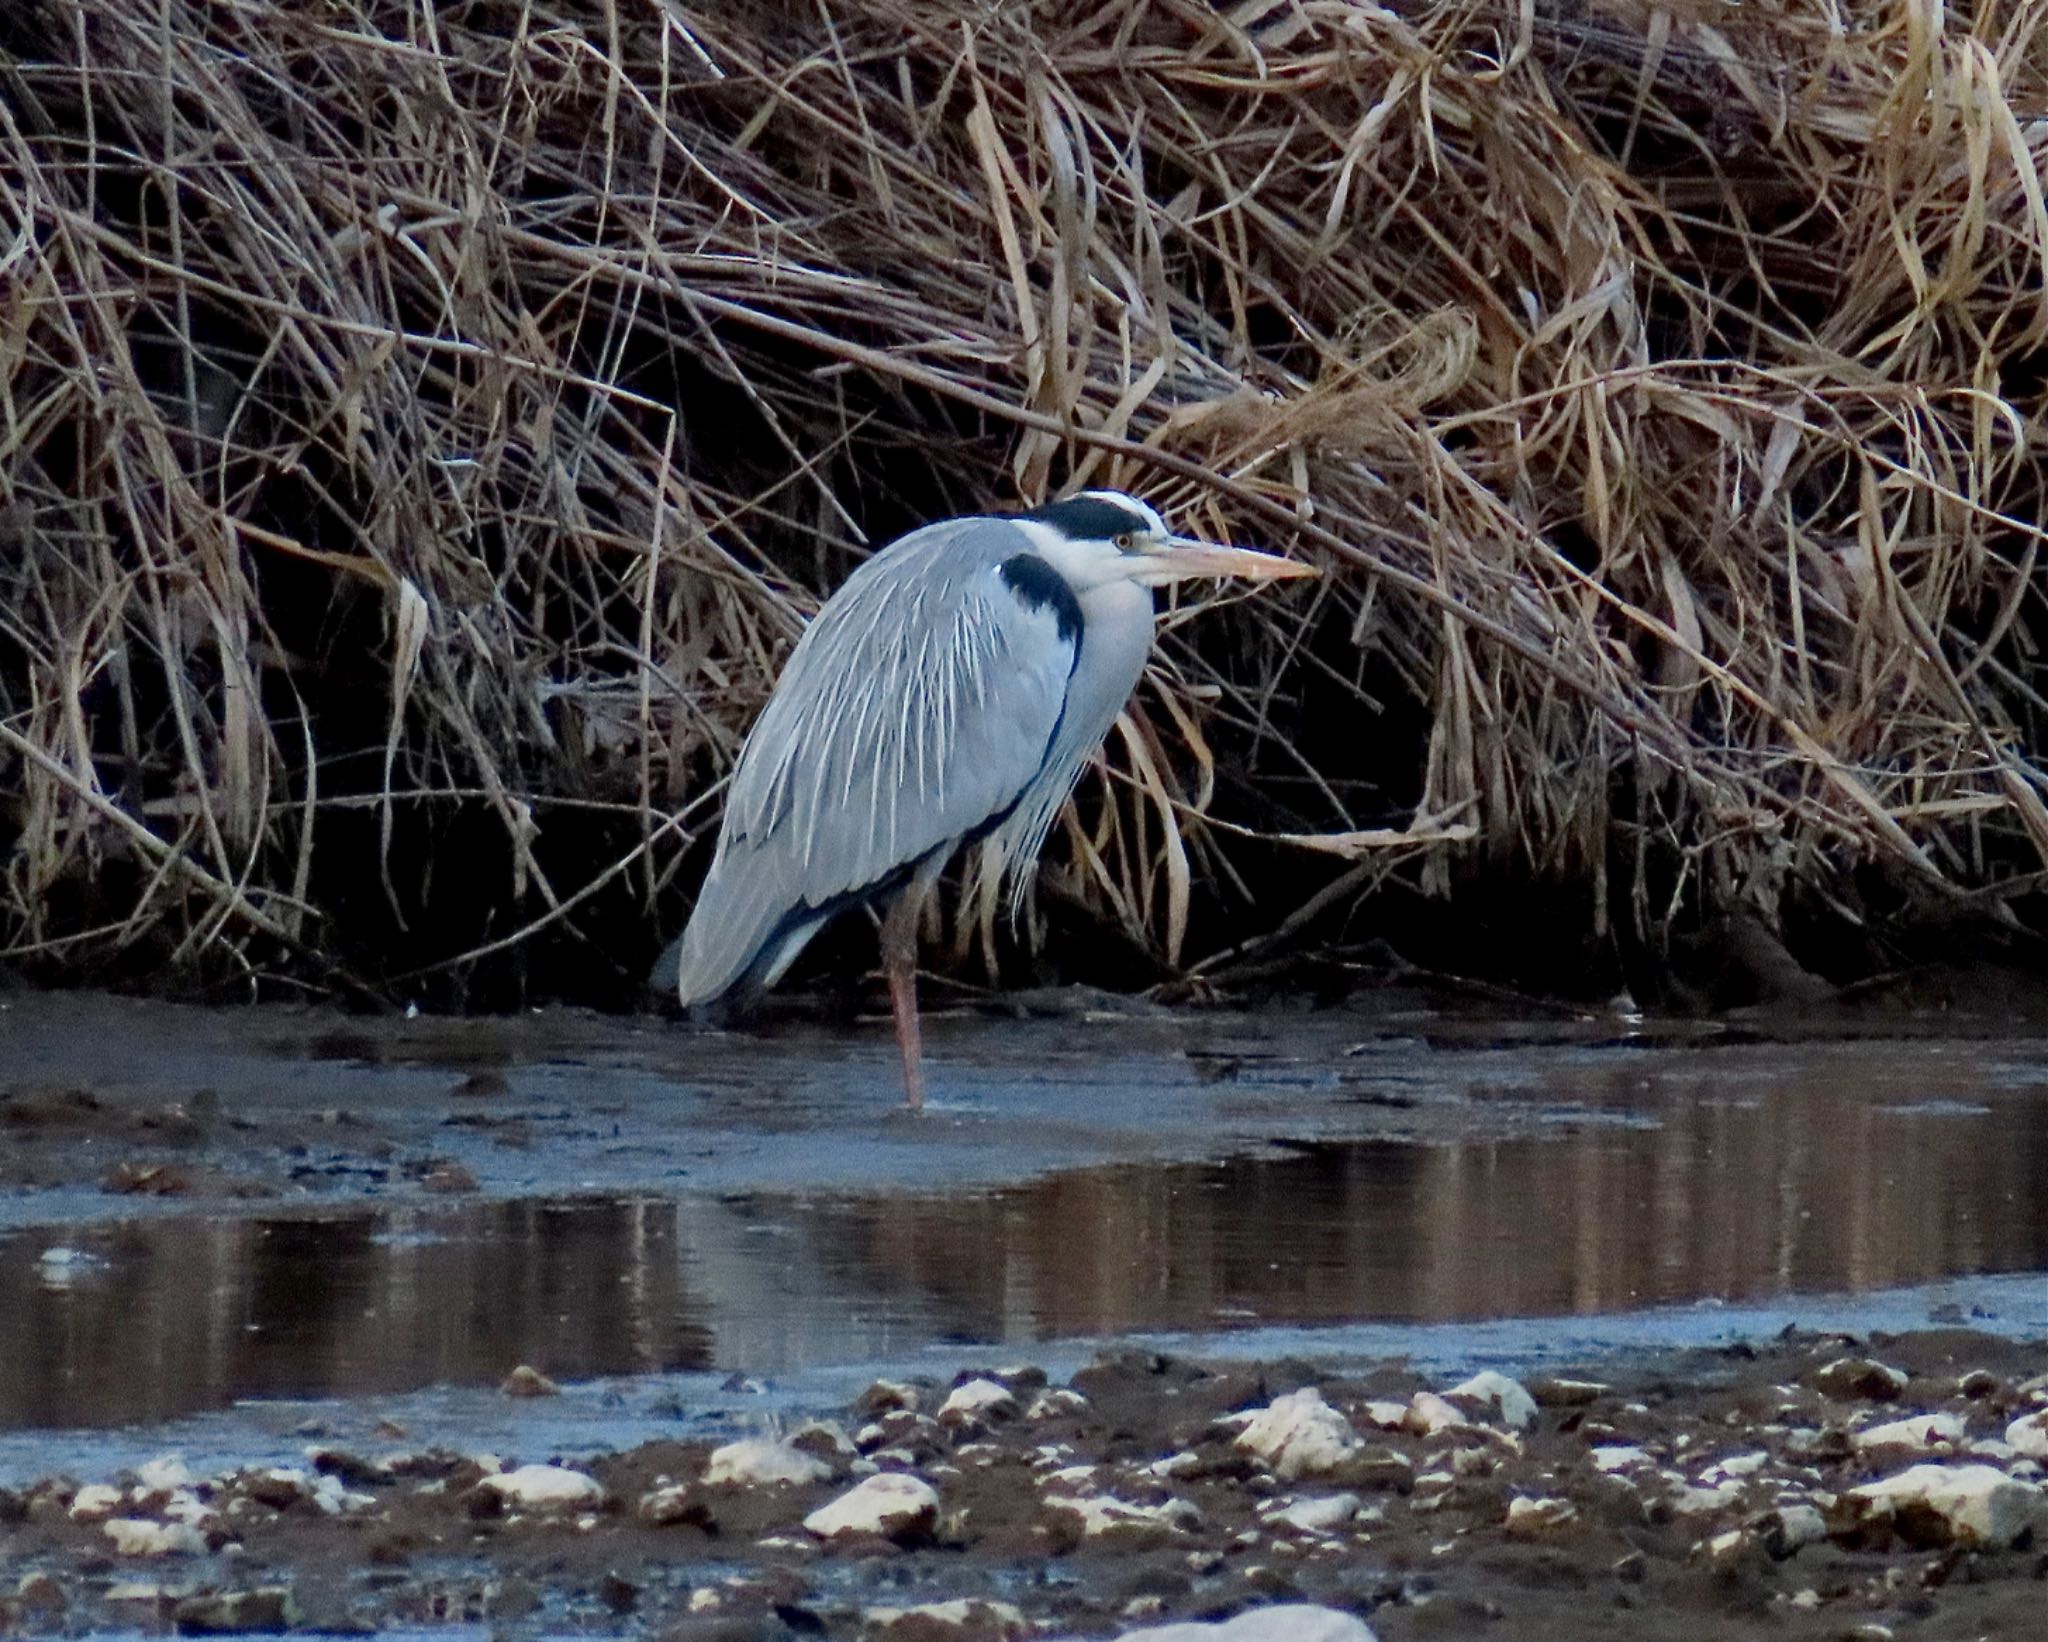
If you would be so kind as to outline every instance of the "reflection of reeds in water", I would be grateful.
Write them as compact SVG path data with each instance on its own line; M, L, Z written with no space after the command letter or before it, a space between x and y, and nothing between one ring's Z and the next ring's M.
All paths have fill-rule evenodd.
M1777 1080L1726 1068L1658 1084L1655 1127L1590 1120L1570 1134L1454 1145L1332 1144L1269 1159L1089 1169L990 1194L790 1203L771 1198L491 1206L346 1220L138 1224L110 1240L107 1270L57 1292L40 1283L28 1239L0 1247L0 1425L146 1418L244 1396L393 1391L443 1381L490 1383L521 1360L565 1378L690 1366L762 1371L915 1351L937 1337L1024 1343L1048 1336L1266 1321L1445 1320L1627 1309L1666 1301L1862 1289L2048 1264L2048 1106L2001 1094L1986 1111L1917 1116L1882 1104L1922 1094L1880 1095L1849 1059ZM1634 1061L1570 1092L1599 1112L1636 1101Z
M1245 22L1184 0L986 7L967 34L951 0L834 0L815 8L534 0L425 10L405 0L268 8L187 0L13 0L0 22L0 599L0 945L61 972L94 961L385 973L543 931L557 987L614 992L680 911L664 890L803 614L854 559L856 535L1089 480L1139 485L1198 528L1307 552L1336 572L1317 592L1186 630L1063 847L1086 907L1170 949L1193 876L1231 882L1200 809L1321 843L1290 893L1419 852L1427 887L1449 889L1460 838L1584 884L1595 930L1746 899L1772 921L1787 885L1821 885L1808 917L1913 905L1938 883L1997 884L2048 853L2038 778L2043 299L2041 14L1772 1L1732 8L1286 5Z
M845 1247L848 1273L879 1271L901 1292L933 1296L957 1329L997 1338L1211 1325L1232 1321L1444 1320L1618 1310L1675 1300L1866 1289L1935 1279L1948 1273L2031 1269L2048 1262L2048 1209L2036 1187L2048 1160L2048 1109L2011 1102L1983 1115L1916 1116L1883 1110L1857 1080L1813 1077L1788 1094L1703 1079L1661 1085L1654 1126L1591 1121L1569 1135L1454 1145L1336 1144L1270 1160L1085 1172L977 1200L908 1200L816 1214L820 1247Z
M445 1382L492 1382L523 1361L563 1378L700 1366L710 1349L676 1244L674 1207L657 1203L514 1203L466 1214L393 1212L375 1217L164 1221L127 1226L100 1245L107 1267L56 1290L39 1280L33 1247L0 1265L0 1424L57 1425L147 1420L245 1397L376 1394Z

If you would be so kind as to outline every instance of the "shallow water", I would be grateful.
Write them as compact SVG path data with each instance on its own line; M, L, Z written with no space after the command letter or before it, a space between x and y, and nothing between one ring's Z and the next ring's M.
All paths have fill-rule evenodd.
M1317 1016L1272 1027L1235 1016L1052 1023L936 1022L941 1111L919 1122L889 1109L884 1055L868 1034L714 1039L577 1017L482 1039L447 1024L356 1028L350 1054L309 1053L298 1030L227 1034L223 1012L159 1012L140 1024L156 1051L145 1073L120 1060L119 1028L41 1032L15 1007L0 1046L39 1048L45 1072L105 1099L91 1126L17 1140L41 1184L7 1193L0 1245L0 1429L149 1423L246 1399L390 1396L437 1384L490 1385L521 1361L564 1379L706 1370L765 1376L911 1356L939 1342L1030 1349L1073 1337L1400 1322L1421 1347L1431 1325L1502 1318L1611 1316L1674 1303L1869 1291L1969 1274L2048 1271L2048 1079L2037 1040L1660 1045L1503 1023L1427 1035ZM101 1171L161 1156L276 1195L222 1202L207 1184L156 1199L109 1195ZM201 1076L226 1118L151 1152L167 1103L183 1113ZM487 1098L451 1085L451 1068L495 1066ZM457 1196L421 1183L436 1162L464 1171Z

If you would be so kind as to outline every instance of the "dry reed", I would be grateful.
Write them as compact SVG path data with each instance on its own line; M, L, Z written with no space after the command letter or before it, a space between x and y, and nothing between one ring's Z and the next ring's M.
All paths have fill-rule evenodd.
M48 973L238 973L395 994L472 978L544 941L616 959L590 985L613 990L678 919L724 769L803 617L869 541L935 513L1025 503L1084 481L1136 488L1199 529L1315 557L1333 572L1311 592L1170 626L1160 665L1049 854L1068 901L1198 975L1269 952L1394 873L1451 899L1527 874L1583 885L1592 933L1657 953L1678 933L1735 913L1777 930L1795 900L1852 926L2038 913L2048 833L2039 765L2047 223L2048 45L2042 4L1453 4L1144 0L1105 5L623 0L16 0L0 44L0 954ZM1188 944L1198 884L1240 899Z

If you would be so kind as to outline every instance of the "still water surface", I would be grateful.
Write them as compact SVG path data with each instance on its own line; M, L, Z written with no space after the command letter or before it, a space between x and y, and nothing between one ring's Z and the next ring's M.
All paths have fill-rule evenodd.
M1530 1055L1512 1095L1522 1119L1510 1135L1267 1140L1236 1155L1067 1166L995 1186L652 1192L208 1214L28 1228L0 1238L0 1428L145 1423L250 1397L387 1394L439 1383L489 1384L522 1361L563 1379L691 1368L769 1374L887 1357L945 1340L1018 1347L1069 1336L1373 1321L1437 1322L1628 1311L1659 1303L1877 1289L1957 1275L2048 1270L2048 1079L2032 1075L2033 1046L1872 1044L1660 1062L1660 1050ZM1333 1098L1400 1107L1399 1087L1363 1080Z

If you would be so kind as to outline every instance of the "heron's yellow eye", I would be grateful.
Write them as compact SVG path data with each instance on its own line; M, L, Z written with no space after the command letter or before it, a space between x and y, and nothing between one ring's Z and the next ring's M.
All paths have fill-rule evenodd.
M1136 539L1133 533L1127 532L1120 532L1112 538L1113 545L1120 551L1129 552L1133 550L1136 544Z

